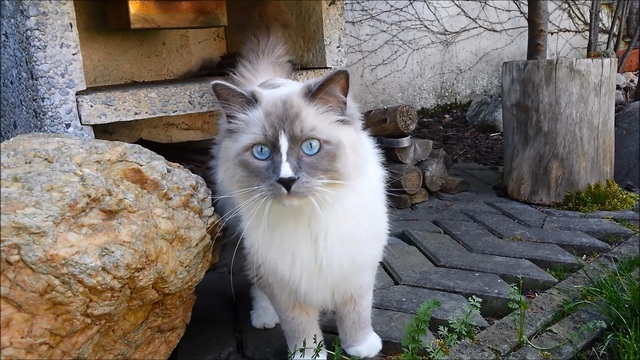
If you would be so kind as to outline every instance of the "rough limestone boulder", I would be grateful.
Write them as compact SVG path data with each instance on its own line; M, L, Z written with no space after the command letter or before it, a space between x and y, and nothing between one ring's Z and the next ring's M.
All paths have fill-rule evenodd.
M615 115L615 147L614 170L614 179L620 186L635 189L640 189L640 159L638 155L640 151L639 141L640 137L640 100L628 105L621 111Z
M469 126L480 132L487 133L495 133L503 131L502 112L502 99L499 97L495 98L486 96L482 96L473 100L466 115L467 122Z
M137 145L96 140L85 140L58 135L31 134L17 137L1 144L1 309L1 358L6 359L49 358L153 359L167 358L183 334L195 299L194 288L210 265L212 243L210 235L218 218L214 215L209 192L203 180L181 167Z

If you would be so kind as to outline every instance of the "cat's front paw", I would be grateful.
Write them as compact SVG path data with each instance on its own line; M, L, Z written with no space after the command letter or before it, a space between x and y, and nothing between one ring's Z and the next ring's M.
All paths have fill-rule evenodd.
M371 331L364 341L358 345L347 346L343 349L350 355L362 358L366 358L375 357L381 351L382 347L382 343L381 339L375 332Z
M250 314L251 316L251 322L253 326L258 329L269 329L274 327L279 323L279 319L277 314L274 309L270 306L264 306L257 309L252 310Z

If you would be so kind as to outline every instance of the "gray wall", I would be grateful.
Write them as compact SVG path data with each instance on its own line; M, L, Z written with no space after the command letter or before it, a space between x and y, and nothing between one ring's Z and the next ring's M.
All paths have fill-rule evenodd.
M78 37L75 27L75 15L72 1L17 1L0 1L1 35L1 105L0 120L2 141L23 133L36 132L66 133L81 137L93 137L91 128L81 126L76 107L75 93L85 87Z

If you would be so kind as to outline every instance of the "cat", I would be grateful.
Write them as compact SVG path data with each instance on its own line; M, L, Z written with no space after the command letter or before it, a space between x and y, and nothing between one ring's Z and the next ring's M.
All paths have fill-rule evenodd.
M344 69L335 70L322 78L303 82L290 81L292 71L285 43L272 33L254 37L248 42L230 82L213 81L212 89L224 112L214 148L214 175L219 205L227 218L237 216L242 234L241 243L247 259L247 272L253 283L251 321L255 328L271 328L280 322L290 351L295 351L295 358L312 358L314 344L323 340L318 321L320 310L335 310L341 346L351 356L374 357L382 349L382 342L371 326L372 297L377 268L382 258L388 235L388 215L385 188L385 173L380 152L371 136L363 129L362 116L349 94L349 72ZM327 358L323 348L318 358Z

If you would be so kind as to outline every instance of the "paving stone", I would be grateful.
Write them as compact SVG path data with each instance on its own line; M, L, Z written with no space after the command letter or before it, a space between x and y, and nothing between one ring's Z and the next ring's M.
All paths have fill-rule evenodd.
M438 227L430 221L427 221L418 219L414 219L406 220L403 219L391 221L390 226L390 233L393 235L401 234L400 233L405 230L410 230L427 232L442 233L442 229Z
M498 276L493 274L435 267L416 247L403 243L393 243L387 250L384 261L385 266L398 284L413 286L459 294L467 298L474 295L482 299L481 313L485 316L497 317L506 315L509 311L508 305L509 299L509 285Z
M412 232L408 231L404 233L410 241L424 253L436 266L461 269L462 270L477 271L497 274L509 283L518 283L521 276L524 290L539 289L545 289L555 284L557 280L543 270L527 260L492 255L480 254L470 252L452 238L446 235Z
M379 266L376 275L375 289L382 289L391 286L395 285L394 280L390 277L382 266Z
M208 272L196 288L197 299L194 306L191 319L182 338L174 351L172 357L177 360L190 359L237 359L242 357L236 341L236 305L231 295L230 278L225 273Z
M557 217L582 218L594 218L607 219L609 218L619 220L640 221L640 213L632 210L610 211L598 211L590 213L583 213L576 211L563 210L546 207L542 209L550 215Z
M448 219L464 221L469 221L471 220L458 209L440 209L442 208L435 209L433 208L416 206L416 209L411 209L393 210L390 215L391 219L398 219L402 218L403 221L432 222L439 219ZM396 221L398 220L391 220Z
M604 255L605 258L611 259L617 261L630 258L636 256L640 253L640 235L636 234L628 240L623 243L618 245L612 250Z
M395 241L391 240L386 249L383 261L385 267L395 282L400 283L403 281L403 274L412 271L423 269L428 269L436 267L416 248L401 241ZM394 238L389 238L392 239L398 239Z
M549 349L545 351L545 356L542 356L541 351L530 346L526 346L511 354L508 359L518 360L548 358L563 360L574 359L578 351L590 343L603 333L604 327L586 327L587 324L599 321L606 325L607 318L595 308L591 307L583 307L578 310L564 319L553 325L531 340L537 347Z
M459 168L454 167L449 171L449 175L451 176L463 178L469 182L469 189L465 192L457 194L455 195L460 195L466 193L474 194L479 193L494 193L493 186L494 185L488 184L477 177L473 176L464 170Z
M372 326L375 332L380 336L383 341L382 353L396 353L401 351L401 341L405 333L406 326L415 317L413 315L401 312L372 308ZM322 330L332 334L338 334L334 312L326 312L322 314L320 322ZM432 342L435 338L428 329L423 341ZM325 343L330 344L328 336L325 336Z
M588 218L601 218L605 219L610 218L617 220L640 221L640 213L632 210L622 210L620 211L598 211L591 213L587 213L586 216Z
M494 171L487 168L481 168L461 167L457 167L456 170L460 170L469 174L474 177L478 178L479 180L492 187L501 183L502 183L502 175Z
M493 233L503 239L509 240L515 238L527 241L555 244L572 253L578 256L587 254L607 252L610 248L609 245L589 235L579 231L568 231L526 227L512 220L506 216L487 213L476 213L468 215L475 221L482 224Z
M480 311L483 316L494 317L501 317L507 314L511 311L507 305L510 301L509 294L510 286L498 276L493 274L445 268L432 268L427 270L420 270L407 272L402 275L402 285L414 286L462 295L463 297L468 298L474 295L483 300Z
M582 263L573 256L554 244L544 244L525 241L504 240L495 236L479 224L471 222L447 221L438 221L437 224L444 229L446 233L457 240L474 253L486 254L528 259L544 269L550 269L558 267L567 271L574 271L582 267Z
M513 201L511 202L490 202L489 205L497 209L504 214L521 223L533 228L542 228L544 222L548 215L540 211L529 205Z
M632 236L634 232L612 221L603 219L591 218L571 218L567 217L563 218L555 217L548 217L543 227L544 229L563 230L569 230L582 231L594 237L605 241L613 239L611 238L627 239Z
M257 329L252 326L250 321L251 301L250 294L248 290L236 294L238 301L238 306L239 326L242 335L241 340L242 349L244 357L248 359L265 360L286 359L288 354L285 336L279 324L271 329Z
M438 326L447 325L447 320L456 316L463 314L466 305L468 304L465 298L460 295L409 286L398 285L374 292L374 307L381 309L411 314L415 314L416 309L425 302L432 299L439 301L440 306L433 311L430 326L431 331L435 330ZM473 323L481 329L488 327L488 323L480 316L477 315L472 318Z

